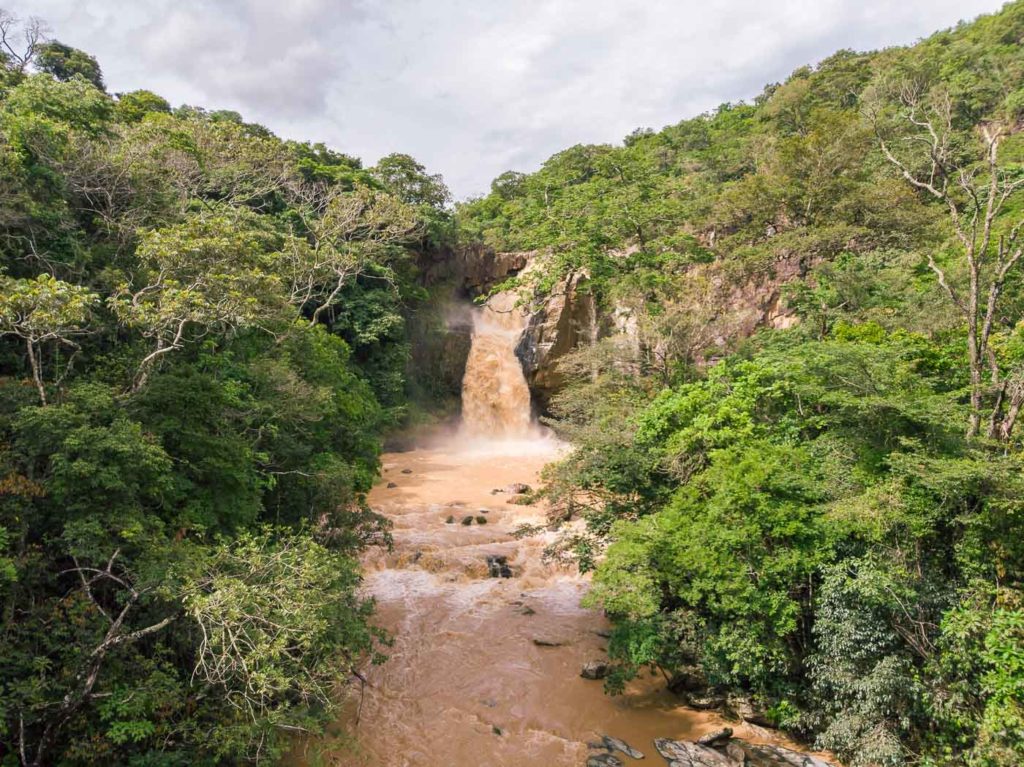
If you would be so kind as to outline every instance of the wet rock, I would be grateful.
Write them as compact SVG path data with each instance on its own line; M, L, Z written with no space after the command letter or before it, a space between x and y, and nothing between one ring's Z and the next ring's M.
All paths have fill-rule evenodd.
M508 564L506 556L498 555L488 555L486 558L489 576L493 578L509 578L513 577L512 570Z
M454 516L451 516L451 515L446 518L445 523L448 524L454 524L455 520Z
M413 473L412 469L406 468L401 470L402 475L403 474L411 474Z
M828 762L820 758L779 746L754 744L738 741L733 742L742 750L746 758L746 764L752 767L831 767ZM743 764L737 761L737 765Z
M603 661L595 661L588 661L581 669L580 676L585 679L596 680L604 679L608 675L610 668L609 664Z
M480 508L482 509L478 509L478 513L481 514L489 514L490 510L488 509Z
M726 697L721 694L711 692L704 694L690 694L685 696L686 705L692 708L700 710L706 710L719 709L723 707L726 701Z
M475 517L475 520L478 525L488 524L488 520L487 517L481 515Z
M522 615L527 616L535 615L536 611L528 605L524 605L518 610Z
M466 516L462 518L461 523L462 525L467 526L472 525L473 521L473 516Z
M669 767L831 767L828 763L817 757L788 749L780 746L752 744L744 741L735 739L720 743L715 747L690 741L677 741L659 737L654 742L656 749L669 763Z
M498 736L502 736L503 734L503 730L499 727L495 725L492 725L492 733Z
M669 767L737 767L729 757L712 748L687 741L676 741L664 738L656 738L654 742L655 747L664 758L669 761Z
M398 487L397 483L393 482L388 482L386 486L388 490L389 489L393 489Z
M624 767L623 762L617 757L609 753L604 753L600 754L592 755L587 758L586 767Z
M645 758L644 754L631 746L623 740L606 735L602 735L602 743L604 747L611 751L618 751L625 754L631 758L639 760Z
M749 763L746 753L740 745L734 742L729 742L724 749L725 755L738 767L748 767Z
M505 492L511 495L522 495L531 492L531 488L529 485L522 483L512 483L505 488Z
M490 491L490 495L495 495L500 494L504 492L502 489L495 488Z
M532 640L534 645L541 647L560 647L569 644L566 640L557 638L545 637L536 637Z
M751 699L747 697L738 695L730 696L727 701L727 706L739 719L752 724L764 727L770 727L774 725L769 719L766 712L756 703Z
M733 731L731 727L726 727L706 734L697 739L696 742L698 745L709 746L716 746L723 745L733 736Z

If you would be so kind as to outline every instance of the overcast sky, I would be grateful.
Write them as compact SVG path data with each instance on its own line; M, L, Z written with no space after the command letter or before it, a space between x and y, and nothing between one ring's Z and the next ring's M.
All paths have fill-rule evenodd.
M287 138L321 141L370 163L393 150L411 153L433 172L441 172L458 198L487 191L492 177L508 169L531 171L552 153L576 143L616 142L637 127L660 127L700 113L722 102L753 98L766 83L782 80L795 67L817 61L840 48L868 49L908 43L959 20L999 9L1003 0L376 0L0 0L0 5L23 17L34 14L46 19L57 39L96 55L112 92L148 87L173 103L236 110Z

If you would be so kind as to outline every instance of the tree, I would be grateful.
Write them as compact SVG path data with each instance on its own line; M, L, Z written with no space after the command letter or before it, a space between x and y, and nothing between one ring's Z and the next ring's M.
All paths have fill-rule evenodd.
M37 53L46 40L47 27L43 21L37 17L30 17L24 24L12 13L0 8L0 54L5 65L19 73L23 73L35 59ZM16 39L20 30L22 39L20 43Z
M967 324L967 348L970 373L970 413L967 435L978 435L987 398L994 397L987 435L1008 440L1024 398L1024 379L1017 374L1005 379L991 341L1001 319L1001 300L1008 280L1024 254L1024 242L1020 238L1024 217L1015 211L1024 186L1024 171L1018 166L1002 164L999 155L1000 145L1010 134L1010 127L996 120L986 121L976 128L981 155L963 149L954 128L954 104L944 89L923 93L920 87L904 81L896 94L897 123L908 132L893 136L891 126L884 123L878 106L868 107L882 153L911 186L941 203L946 209L967 274L966 286L957 285L947 265L940 263L933 252L927 251L928 264L945 294ZM983 381L987 367L989 381Z
M138 329L155 344L138 365L133 391L144 386L152 367L161 357L213 332L226 336L242 328L273 323L285 304L281 278L275 273L277 238L244 215L195 215L183 223L143 233L136 254L143 269L134 281L122 283L108 302L117 316L126 326Z
M24 341L33 379L42 404L47 403L43 369L42 345L50 340L77 350L73 337L88 332L86 326L91 308L98 301L98 296L82 286L59 281L46 273L33 279L0 278L0 335L14 335Z
M115 108L115 112L120 121L127 123L134 123L142 121L146 115L153 113L162 113L169 114L171 110L170 104L162 97L148 90L137 90L129 92L117 94L117 102Z
M59 80L66 81L76 77L82 77L103 92L105 87L100 67L95 58L80 50L53 40L39 45L35 54L35 65L41 71L52 75Z
M450 202L451 196L440 175L427 173L425 167L409 155L400 153L394 153L381 158L370 171L371 175L381 183L385 189L407 204L443 208Z
M356 561L332 552L306 534L266 530L218 546L202 562L191 564L185 576L182 592L186 615L198 626L199 638L195 675L223 693L228 703L254 718L267 716L274 725L289 730L305 731L303 717L316 710L333 710L335 703L334 686L340 668L358 676L357 664L367 656L379 659L374 648L383 635L365 624L373 603L357 596L358 573Z
M396 248L413 237L418 227L413 209L395 196L361 186L350 192L331 186L305 184L294 190L298 203L296 212L303 227L296 237L292 238L286 251L290 300L298 306L310 308L310 324L318 322L325 311L329 310L349 283L374 265L381 272L386 270Z

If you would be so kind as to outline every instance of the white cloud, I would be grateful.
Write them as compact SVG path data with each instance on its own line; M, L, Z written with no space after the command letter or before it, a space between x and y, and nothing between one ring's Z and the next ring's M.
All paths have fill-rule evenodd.
M458 197L485 191L491 178L507 169L531 170L552 153L577 142L615 142L638 126L661 127L728 101L754 97L765 83L781 80L795 67L816 61L840 48L867 49L909 42L964 18L999 9L1001 0L487 0L41 0L0 0L10 11L47 18L58 38L98 56L112 91L149 87L175 102L234 109L288 137L322 141L371 162L390 151L407 151L444 176Z

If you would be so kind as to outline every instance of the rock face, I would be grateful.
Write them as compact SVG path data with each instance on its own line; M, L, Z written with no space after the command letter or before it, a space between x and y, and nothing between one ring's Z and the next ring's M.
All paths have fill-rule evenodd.
M678 741L662 738L655 739L654 744L659 753L668 761L669 767L832 767L828 762L816 757L779 746L753 744L726 736L716 738L713 746L691 741ZM722 733L712 733L718 737Z
M525 332L516 349L516 353L522 363L529 387L544 408L551 395L561 387L563 379L557 368L557 360L578 347L595 342L598 337L598 321L596 304L592 294L579 292L578 288L584 277L579 273L574 273L554 287L549 298L531 315Z
M598 680L603 679L608 675L610 668L608 664L602 661L589 661L582 667L580 675L583 679Z
M607 337L617 338L637 352L641 351L640 321L636 311L625 305L599 308L593 296L583 288L587 275L574 271L557 283L545 297L529 306L527 327L515 348L536 405L542 411L565 381L556 366L559 360L574 349ZM697 314L708 316L700 347L695 354L698 364L714 364L717 351L763 327L785 328L797 322L782 300L783 286L805 274L809 265L801 256L786 256L746 275L727 274L723 264L696 264L690 268L693 284L703 286L690 298L681 297L679 307L688 312L686 301L693 303ZM511 277L528 275L542 257L535 252L497 252L482 246L469 246L435 256L435 260L422 264L427 284L450 284L455 305L461 301L465 318L450 310L444 342L431 354L445 357L433 366L443 368L449 378L462 377L469 346L470 321L467 301L480 297ZM627 248L620 255L627 256L636 248ZM417 366L429 365L427 360L416 360Z

